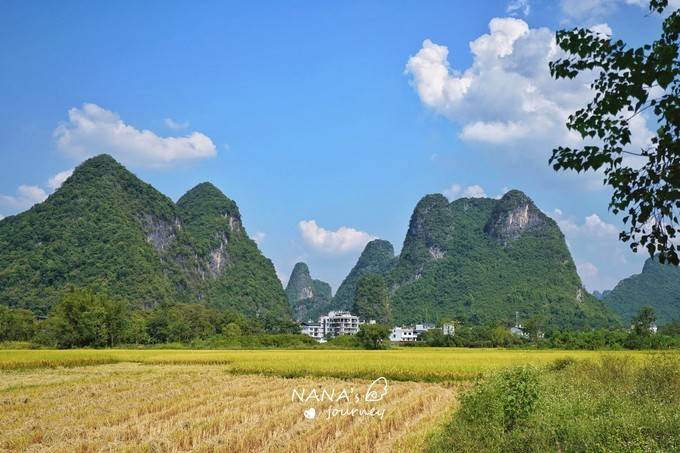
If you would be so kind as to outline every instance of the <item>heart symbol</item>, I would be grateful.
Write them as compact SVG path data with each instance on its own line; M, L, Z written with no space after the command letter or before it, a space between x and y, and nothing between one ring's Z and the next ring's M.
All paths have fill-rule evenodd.
M316 411L315 408L310 408L304 411L304 417L307 419L314 419L316 415Z

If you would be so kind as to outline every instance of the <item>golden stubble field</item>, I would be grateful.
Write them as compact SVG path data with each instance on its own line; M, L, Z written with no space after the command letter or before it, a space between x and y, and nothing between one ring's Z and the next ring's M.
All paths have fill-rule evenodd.
M372 381L325 378L288 378L254 375L232 375L219 365L154 365L121 363L84 367L6 371L0 374L0 451L47 451L64 452L113 451L262 451L285 452L350 451L416 451L421 448L429 431L456 406L457 386L410 382L388 382L388 392L379 402L364 402L363 395ZM360 402L342 400L332 402L306 398L314 390L341 393L344 388L363 397ZM385 412L383 416L329 414L328 409L371 409ZM305 403L293 396L293 388L305 393ZM316 418L307 420L303 413L311 408L315 408Z

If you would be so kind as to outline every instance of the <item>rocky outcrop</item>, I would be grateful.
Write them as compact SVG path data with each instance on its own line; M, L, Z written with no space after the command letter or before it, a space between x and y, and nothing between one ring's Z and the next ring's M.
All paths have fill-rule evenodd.
M511 241L517 240L520 236L526 232L534 231L545 227L549 224L550 219L542 213L526 195L517 190L511 190L500 199L484 229L487 234L492 237L498 242L502 244L506 244Z
M181 227L179 219L175 218L173 222L169 222L159 218L149 215L144 215L142 222L146 235L147 242L159 253L165 253L176 238L178 231Z

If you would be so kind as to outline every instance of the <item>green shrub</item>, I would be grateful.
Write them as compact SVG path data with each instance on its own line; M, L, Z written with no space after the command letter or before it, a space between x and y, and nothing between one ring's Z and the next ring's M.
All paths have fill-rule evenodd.
M527 420L532 413L539 397L539 382L538 371L534 368L530 366L524 366L507 370L502 372L499 377L500 395L503 408L504 424L505 431L511 431L520 424Z
M549 365L548 369L552 371L561 371L577 362L573 357L564 357L556 360Z
M573 451L680 451L680 356L673 353L651 355L642 362L615 355L605 355L600 360L586 361L560 360L540 371L529 368L510 369L478 383L473 389L461 398L460 408L441 432L432 437L430 451L437 452L517 451L522 452Z

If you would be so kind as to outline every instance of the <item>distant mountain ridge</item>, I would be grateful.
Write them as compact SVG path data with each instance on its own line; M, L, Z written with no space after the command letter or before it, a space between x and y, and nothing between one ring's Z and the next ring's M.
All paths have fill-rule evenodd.
M299 262L294 267L285 290L294 318L299 321L303 322L311 320L317 320L319 316L328 312L331 308L332 292L331 286L327 283L320 280L312 279L307 263Z
M108 155L101 155L84 161L63 185L45 201L23 213L2 219L0 226L0 304L30 309L39 314L47 315L66 285L98 287L110 294L128 299L138 308L151 308L161 303L196 302L218 308L231 308L268 326L289 322L291 317L286 298L271 261L262 255L243 227L237 205L210 183L199 184L178 200L177 204L139 179Z
M633 275L620 281L613 290L609 291L603 298L604 303L628 322L637 314L638 310L644 306L651 306L655 311L658 323L663 324L673 320L680 320L680 268L672 265L659 263L656 258L648 258L645 262L641 273Z
M541 212L525 194L512 189L499 200L486 198L463 198L450 202L441 194L425 195L414 208L400 255L389 263L389 269L375 272L385 277L391 292L391 313L396 323L432 322L454 319L471 324L480 324L488 322L511 324L517 312L523 321L534 317L548 327L567 328L615 325L620 322L617 316L584 289L562 234L556 222Z

